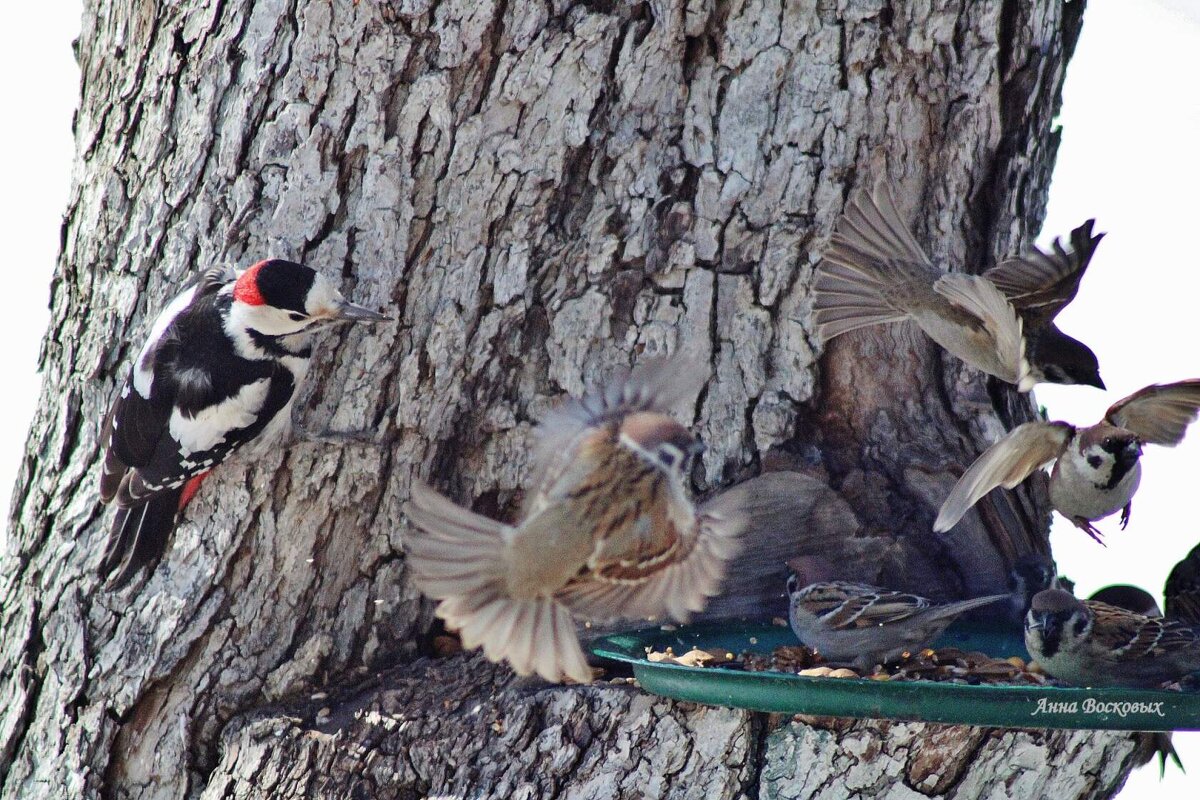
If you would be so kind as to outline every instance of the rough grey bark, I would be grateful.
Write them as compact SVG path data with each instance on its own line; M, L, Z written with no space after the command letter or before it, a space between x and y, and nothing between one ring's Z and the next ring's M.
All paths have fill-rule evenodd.
M802 531L760 528L758 557L741 562L718 611L777 612L760 592L777 553L834 552L867 577L947 596L998 589L1014 555L1045 546L1045 505L1022 493L987 504L952 537L929 534L934 509L964 463L1006 423L1030 417L1030 403L961 366L911 330L898 326L835 342L818 366L807 285L850 186L882 172L914 190L916 230L935 255L978 271L1037 232L1056 143L1050 128L1082 3L945 0L918 2L511 2L482 0L139 2L89 3L78 50L83 72L75 173L43 353L44 391L14 498L11 549L0 572L0 797L185 797L461 793L495 796L639 796L786 797L835 793L838 780L865 794L975 796L1029 779L1063 796L1107 796L1127 774L1135 744L1130 736L945 730L930 737L921 725L818 725L669 702L618 688L511 687L507 672L476 659L420 660L431 617L405 575L401 506L414 475L426 476L484 513L509 513L528 469L530 428L551 403L643 355L685 348L710 359L714 373L693 420L710 449L694 479L702 492L765 471L786 469L808 509ZM109 595L94 576L108 521L95 496L99 422L155 309L194 271L217 262L244 265L265 256L291 257L338 276L355 302L395 309L399 324L327 335L297 416L305 428L358 435L342 448L309 441L222 466L193 504L165 559L143 586ZM315 729L302 711L312 694L337 697ZM954 777L925 765L934 741L948 749Z

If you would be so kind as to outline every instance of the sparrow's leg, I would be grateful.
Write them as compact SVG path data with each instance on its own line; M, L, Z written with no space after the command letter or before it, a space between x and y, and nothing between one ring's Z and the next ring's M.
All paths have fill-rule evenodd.
M1130 501L1123 507L1120 520L1120 526L1123 531L1126 528L1130 518L1132 501Z
M1102 532L1093 525L1090 520L1080 517L1073 517L1072 521L1074 525L1085 532L1094 540L1103 546L1107 546L1102 538Z

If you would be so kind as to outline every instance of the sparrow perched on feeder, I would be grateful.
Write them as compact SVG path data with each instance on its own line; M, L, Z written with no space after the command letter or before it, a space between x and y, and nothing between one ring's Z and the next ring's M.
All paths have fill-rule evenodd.
M1065 588L1060 582L1055 562L1050 556L1040 553L1030 552L1016 559L1008 574L1009 602L1009 621L1015 624L1022 625L1033 597L1039 592L1049 588Z
M1094 600L1080 600L1063 591L1051 589L1035 595L1025 622L1025 643L1030 655L1052 676L1073 685L1102 687L1107 686L1152 687L1177 680L1200 669L1200 630L1188 624L1168 618L1147 616Z
M1101 533L1092 523L1121 510L1121 528L1128 524L1132 498L1141 478L1140 458L1143 444L1177 445L1200 410L1200 380L1194 379L1175 383L1148 386L1111 405L1101 423L1080 429L1066 422L1030 422L1019 426L986 450L963 474L941 507L933 528L937 532L949 531L978 500L998 485L1011 490L1041 466L1054 462L1049 484L1049 495L1053 507L1099 543Z
M708 375L685 358L649 361L626 377L553 411L539 427L536 477L519 522L511 525L488 519L453 503L422 483L415 483L405 512L416 529L405 544L417 588L439 601L436 614L459 631L465 648L481 646L489 660L507 660L520 675L535 672L550 681L588 682L592 678L577 637L574 618L605 621L622 617L647 619L666 615L683 622L718 592L727 561L735 554L744 519L731 493L696 508L686 488L691 459L704 448L691 432L666 414L677 402L694 398Z
M1200 544L1189 552L1187 556L1176 564L1169 574L1164 587L1164 593L1166 616L1200 626Z
M888 185L879 180L870 194L859 189L848 203L820 263L814 285L814 312L820 338L825 342L845 332L872 325L911 320L953 356L1026 392L1039 382L1080 383L1103 388L1095 356L1085 345L1060 333L1052 319L1072 298L1099 238L1090 236L1090 222L1072 232L1073 249L1068 252L1056 241L1053 254L1035 250L1004 262L990 272L1003 288L984 277L942 271L934 265L904 223Z
M1138 587L1127 584L1114 584L1096 591L1089 597L1090 601L1100 602L1152 618L1163 616L1157 602L1150 593ZM1169 758L1181 771L1185 771L1180 757L1173 746L1171 733L1167 731L1157 731L1146 734L1151 737L1152 751L1147 761L1157 753L1160 763L1160 778L1165 775L1166 764Z
M804 577L793 574L788 578L789 620L792 629L804 645L817 651L828 661L851 662L858 671L865 672L877 664L888 663L930 644L959 616L969 610L1007 599L1008 595L1002 594L945 604L939 604L919 596L859 583L833 581L804 584Z

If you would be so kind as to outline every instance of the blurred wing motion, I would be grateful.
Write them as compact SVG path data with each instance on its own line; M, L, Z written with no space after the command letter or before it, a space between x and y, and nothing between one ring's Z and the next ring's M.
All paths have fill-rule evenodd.
M1011 489L1018 485L1036 470L1054 460L1060 455L1073 433L1074 428L1064 423L1029 422L1019 426L986 450L964 473L942 505L933 527L936 532L949 531L979 499L998 486Z
M435 613L460 634L464 648L482 647L487 658L493 661L507 660L519 675L535 673L550 681L559 682L565 677L584 684L593 677L577 638L575 623L567 607L549 596L512 598L507 582L507 547L515 529L460 507L421 482L414 482L405 514L424 534L407 537L405 548L417 587L430 597L440 600Z
M1071 250L1066 250L1059 239L1055 239L1050 253L1034 247L1029 252L1005 261L982 275L999 289L1018 310L1041 322L1049 322L1076 296L1080 283L1097 246L1105 234L1092 234L1095 219L1089 219L1070 233Z
M1196 420L1200 407L1200 379L1192 379L1169 384L1157 384L1148 386L1119 401L1109 408L1105 417L1106 421L1130 431L1137 435L1143 442L1175 447L1182 440L1189 425Z
M536 429L537 443L530 494L526 504L525 516L533 512L533 504L544 497L574 454L579 438L590 430L618 420L627 415L642 411L650 411L666 414L696 397L708 379L709 367L695 358L684 355L670 357L653 358L636 367L626 375L603 386L591 389L582 397L569 399L549 412Z

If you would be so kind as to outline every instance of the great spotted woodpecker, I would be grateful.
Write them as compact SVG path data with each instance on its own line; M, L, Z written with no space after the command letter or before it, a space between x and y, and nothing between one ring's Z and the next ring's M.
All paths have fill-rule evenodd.
M295 392L307 372L311 353L310 334L326 324L341 321L385 321L387 317L347 301L328 279L308 267L287 260L264 260L239 273L222 268L212 268L170 302L157 318L108 417L101 437L106 450L100 481L101 500L117 507L100 570L113 589L124 584L142 567L160 558L181 510L192 499L206 474L241 446L257 438L280 435L287 426Z

